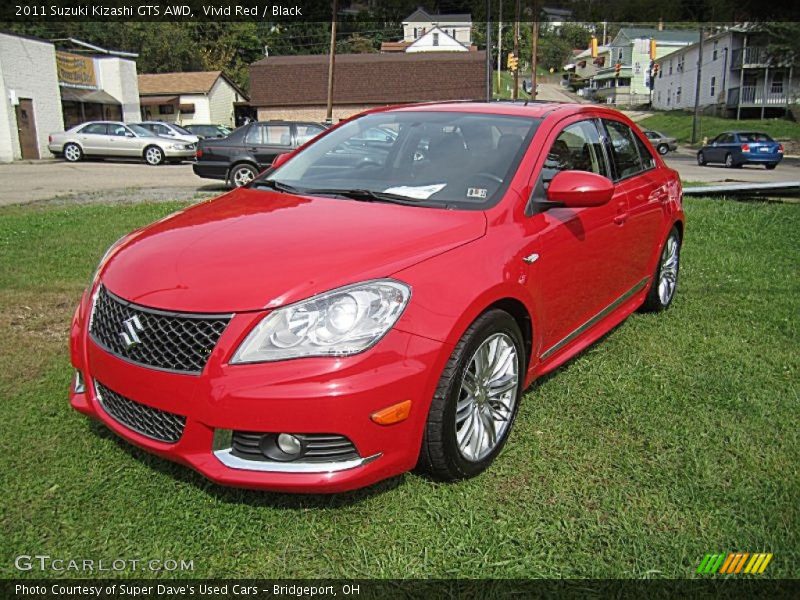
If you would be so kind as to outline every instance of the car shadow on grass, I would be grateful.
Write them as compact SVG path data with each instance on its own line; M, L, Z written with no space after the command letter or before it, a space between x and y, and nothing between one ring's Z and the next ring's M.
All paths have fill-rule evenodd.
M111 441L132 458L146 467L179 481L190 485L223 502L231 504L242 504L254 507L264 507L294 509L327 509L351 506L395 489L405 481L405 473L361 489L334 494L311 494L274 492L228 487L217 484L190 468L149 453L133 445L117 435L100 422L89 418L89 428L92 434L100 438Z

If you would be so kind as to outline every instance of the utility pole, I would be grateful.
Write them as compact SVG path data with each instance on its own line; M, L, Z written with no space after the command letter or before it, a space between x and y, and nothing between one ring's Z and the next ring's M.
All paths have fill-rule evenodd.
M502 58L502 12L503 2L504 1L500 0L499 5L498 35L498 39L497 43L498 47L497 66L497 90L499 95L501 88L501 80Z
M701 88L701 77L703 58L704 36L704 29L702 25L699 28L699 34L700 36L698 50L699 54L697 64L696 87L695 94L694 111L692 125L691 143L694 144L697 140L700 98Z
M485 88L486 102L492 102L492 32L491 9L491 0L486 0L486 16L487 20L486 25L486 58L485 62L486 76Z
M533 0L532 43L531 70L531 88L530 96L532 100L536 100L537 90L537 68L538 62L537 58L539 30L539 11L538 0Z
M331 30L329 58L328 72L326 122L331 124L333 121L332 113L333 101L334 77L335 62L336 42L337 8L337 0L332 0L332 7Z
M520 18L520 0L516 0L515 7L514 36L513 55L518 58L519 56L519 48L520 26L519 20ZM518 97L519 77L519 67L513 71L513 82L512 99L516 101Z

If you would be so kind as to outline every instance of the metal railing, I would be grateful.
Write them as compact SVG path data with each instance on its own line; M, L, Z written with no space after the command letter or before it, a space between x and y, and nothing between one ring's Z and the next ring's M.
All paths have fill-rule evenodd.
M727 104L728 107L734 107L740 104L743 106L785 106L788 102L788 96L782 91L777 91L771 88L765 95L763 86L747 86L732 88L728 91Z
M769 55L766 47L758 47L754 46L735 49L732 53L731 64L731 69L737 69L743 67L765 67L770 63L769 59Z

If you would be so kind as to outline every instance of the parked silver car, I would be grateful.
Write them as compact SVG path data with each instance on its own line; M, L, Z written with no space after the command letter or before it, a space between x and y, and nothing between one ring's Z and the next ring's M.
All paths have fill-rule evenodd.
M673 151L677 150L677 138L666 136L659 132L652 130L645 130L644 132L660 155L666 155L669 151Z
M179 141L197 144L200 137L177 124L160 121L144 121L138 124L147 129L156 135L173 139Z
M151 165L158 165L166 161L178 161L193 158L196 150L196 144L173 140L158 136L137 124L129 124L113 121L93 121L78 125L65 132L50 134L48 148L55 156L63 156L67 161L76 162L87 156L114 158L141 158Z

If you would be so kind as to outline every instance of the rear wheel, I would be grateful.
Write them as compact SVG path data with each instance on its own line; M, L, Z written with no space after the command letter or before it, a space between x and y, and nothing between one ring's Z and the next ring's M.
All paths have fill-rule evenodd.
M235 187L241 187L247 184L257 176L257 170L252 165L246 164L241 164L234 167L230 173L229 179L231 184Z
M661 144L657 146L657 150L660 155L666 155L669 151L669 146L666 144Z
M518 409L524 378L525 354L521 332L515 320L505 311L493 309L480 316L469 328L456 346L443 372L432 402L425 429L418 467L436 479L450 481L476 476L490 466L506 442Z
M770 164L765 164L765 168L768 170L773 170L776 168L777 164L775 163L768 163Z
M697 154L697 164L700 166L705 166L706 164L706 159L703 152L699 151Z
M733 168L736 166L734 162L732 154L728 153L725 157L725 161L724 163L726 168Z
M144 158L147 164L152 166L156 166L162 164L165 158L164 153L158 146L148 146L144 152Z
M647 296L641 308L642 312L659 312L667 309L672 303L677 286L680 260L681 237L677 228L673 227L669 234L665 243Z
M81 149L77 144L73 143L69 143L64 146L63 151L64 159L70 162L76 162L80 161L83 157L83 153Z

